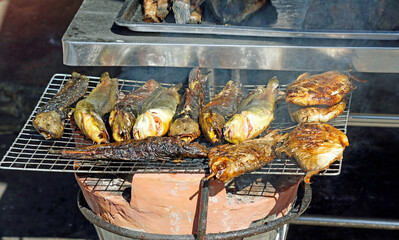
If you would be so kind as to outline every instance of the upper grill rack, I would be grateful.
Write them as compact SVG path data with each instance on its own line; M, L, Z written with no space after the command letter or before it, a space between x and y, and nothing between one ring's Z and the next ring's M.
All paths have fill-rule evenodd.
M47 102L61 89L64 84L71 76L70 74L55 74L50 81L39 101L37 105L14 142L3 158L0 163L0 168L4 169L42 171L51 172L70 172L91 173L118 174L147 173L204 173L208 172L208 168L207 161L203 159L185 160L179 163L160 161L118 161L65 159L59 154L49 152L50 149L56 150L68 148L74 148L78 146L92 144L88 141L81 141L85 138L79 131L75 132L72 126L69 118L65 120L64 136L60 139L50 140L46 140L33 128L32 121L38 109ZM295 161L289 158L276 158L270 163L262 168L251 173L258 174L299 175L304 174ZM285 101L278 101L275 120L270 125L271 129L283 129L296 125L290 119ZM350 94L347 107L342 115L328 122L346 134L351 98ZM122 92L126 93L143 85L146 82L140 81L119 79L119 87ZM330 168L319 174L322 175L337 175L341 173L342 160L331 164ZM213 95L221 90L224 86L206 86L205 93L205 103L214 96ZM89 85L88 94L99 82L99 77L89 77ZM258 85L243 85L242 88L244 93L254 89ZM287 86L281 85L278 90L285 90ZM171 86L172 84L163 83L162 86Z

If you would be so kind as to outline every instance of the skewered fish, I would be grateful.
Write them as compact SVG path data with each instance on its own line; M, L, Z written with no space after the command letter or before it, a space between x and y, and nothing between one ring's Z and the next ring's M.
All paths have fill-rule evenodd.
M157 16L157 8L158 8L157 4L157 0L144 0L144 21L149 22L156 22L156 23L160 22Z
M59 92L43 106L38 110L36 115L33 121L33 125L36 130L46 139L61 138L63 134L64 128L63 121L67 116L68 107L70 106L85 94L88 88L88 79L87 77L76 72L72 72L72 78L70 78Z
M302 106L325 105L332 106L342 101L346 94L350 92L353 88L352 84L348 76L344 74L337 72L332 71L319 74L315 75L311 75L308 73L301 74L296 80L287 87L286 96L286 102Z
M163 136L168 132L171 122L176 111L176 108L180 100L180 96L177 91L181 88L181 83L170 88L159 87L155 90L152 93L146 100L143 105L142 109L142 113L137 119L134 125L133 130L133 135L135 139L143 139L150 136Z
M104 123L101 117L112 110L116 104L118 91L118 80L115 78L110 78L108 72L104 72L101 76L100 82L91 92L88 97L78 102L75 109L74 116L75 121L80 130L88 137L98 144L105 143L109 141L109 137Z
M324 107L323 106L301 107L297 105L291 104L288 105L288 108L291 119L299 123L304 122L327 122L332 119L342 114L345 109L346 105L346 100L343 100L336 105Z
M144 102L150 95L154 90L160 86L160 84L154 80L149 80L148 82L135 91L128 93L121 101L116 104L114 109L110 112L109 123L111 127L114 140L119 142L124 141L131 139L131 132L134 124Z
M342 159L344 148L349 145L347 136L341 131L328 124L322 123L301 123L292 131L288 135L283 145L275 151L280 155L283 151L289 156L294 158L298 164L306 173L304 180L306 183L310 183L311 176L321 171L326 169L334 162Z
M62 157L82 159L101 159L133 161L134 160L173 160L185 158L205 158L208 154L208 149L203 145L196 143L187 143L179 138L167 137L147 137L149 138L139 140L131 139L124 142L118 142L89 146L73 149L61 150Z
M217 146L211 149L208 156L209 160L209 166L211 173L209 178L215 176L215 178L221 181L226 182L245 173L253 171L262 167L271 162L275 158L274 149L277 143L282 140L285 136L278 134L278 130L274 130L262 138L245 141L235 145L225 144Z
M217 94L210 102L205 105L200 114L199 121L202 132L206 139L212 143L219 143L222 141L223 127L226 121L226 118L228 118L235 114L240 103L242 98L242 93L241 89L234 84L233 81L228 81L222 91Z
M260 134L269 126L274 117L275 102L277 97L277 88L279 84L277 77L271 78L266 86L257 88L250 92L246 98L244 98L238 109L237 113L224 125L224 136L227 141L235 144L247 140L257 137Z
M203 84L207 79L207 75L202 75L199 68L194 68L189 75L189 83L187 88L177 109L175 119L171 125L169 132L169 136L178 136L183 140L187 142L191 142L197 138L201 133L198 122L199 115L201 110L203 106L204 96Z

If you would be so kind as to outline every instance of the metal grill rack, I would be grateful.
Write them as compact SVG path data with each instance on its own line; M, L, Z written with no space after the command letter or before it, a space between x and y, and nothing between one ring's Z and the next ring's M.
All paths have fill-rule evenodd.
M33 128L32 121L38 109L53 97L62 87L71 75L67 74L55 74L50 81L39 101L37 105L14 142L3 158L0 163L0 168L4 169L41 171L52 172L70 172L89 173L118 174L147 173L204 173L208 171L207 159L184 160L180 162L152 161L128 161L84 160L68 159L64 158L59 154L49 152L50 149L57 150L93 144L77 131L68 117L65 122L64 136L60 139L52 140L46 140ZM277 158L267 165L260 169L251 173L255 174L301 175L304 174L295 161L289 158ZM278 101L277 104L275 120L270 125L270 129L283 129L296 125L290 119L285 101ZM345 133L347 128L351 98L350 94L347 107L342 115L334 119L329 123ZM119 87L122 93L126 93L143 85L146 82L140 81L119 79ZM341 171L342 160L332 164L329 169L324 171L319 175L339 175ZM205 90L205 102L212 98L214 94L221 90L224 86L207 86ZM87 94L99 83L99 77L89 77L89 88ZM255 85L242 85L243 93L246 93L258 86ZM285 90L287 86L281 85L278 90ZM163 86L171 86L172 84L162 83Z

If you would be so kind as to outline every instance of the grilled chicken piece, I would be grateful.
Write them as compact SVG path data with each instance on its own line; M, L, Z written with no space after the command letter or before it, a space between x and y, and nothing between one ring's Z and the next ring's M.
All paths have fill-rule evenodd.
M170 127L169 136L173 136L178 137L187 142L191 142L200 136L201 132L199 128L199 124L198 121L200 112L203 106L204 98L204 94L203 83L208 80L206 75L202 75L199 68L194 68L189 75L189 83L177 109L176 114L173 122Z
M269 163L275 158L274 149L277 143L282 140L285 136L278 134L278 130L274 130L262 138L249 140L235 145L225 144L217 146L211 149L208 156L209 160L209 166L211 173L209 178L215 176L215 178L221 181L226 182L245 173L253 171L262 167Z
M121 101L116 104L114 108L111 112L109 118L109 123L111 127L112 131L112 135L115 141L125 141L131 139L131 132L137 116L140 114L141 108L145 100L149 97L152 92L160 86L160 84L154 80L149 80L148 82L136 90L127 94Z
M178 84L170 88L159 87L151 93L151 94L145 101L142 108L142 114L139 115L134 125L133 130L133 135L135 139L143 139L150 136L161 136L165 135L168 131L172 120L175 114L177 106L180 100L180 96L178 92L182 84Z
M224 136L227 141L235 144L247 140L255 138L265 130L270 124L274 117L275 102L277 97L277 88L279 84L277 77L270 79L267 85L259 87L250 92L247 97L245 97L239 107L237 112L224 126L223 132Z
M346 75L338 72L331 71L320 74L315 75L311 75L308 73L301 74L296 80L287 87L286 96L286 102L302 106L325 105L332 106L342 101L345 95L349 93L353 88L350 78Z
M124 142L118 142L88 146L72 149L66 149L60 151L63 157L82 159L92 159L121 160L129 161L142 160L175 160L185 158L205 158L208 154L208 149L204 146L198 143L187 143L179 138L167 137L149 137L141 140L131 139Z
M321 171L326 169L334 162L342 159L344 148L349 145L347 136L341 131L328 124L322 123L301 123L292 131L288 135L283 145L276 150L277 155L284 152L289 156L294 158L302 169L306 174L304 180L306 183L310 183L311 176Z
M88 79L87 77L76 72L72 72L72 77L66 83L58 93L43 106L39 108L35 117L32 123L35 129L46 139L54 139L61 138L63 134L64 130L64 126L63 121L67 116L67 114L69 107L85 94L88 88Z
M102 74L100 81L101 81L91 92L88 97L78 102L75 109L74 114L74 118L77 125L82 132L88 137L98 144L103 143L109 142L109 136L106 127L102 118L104 114L108 113L113 109L115 105L117 100L118 90L118 80L115 78L110 78L108 71Z
M342 114L345 109L346 105L346 100L344 100L335 105L331 106L325 106L303 107L297 106L299 105L289 104L288 107L289 113L292 120L299 123L304 122L327 122L332 119Z
M217 94L212 100L205 105L200 114L199 121L202 132L206 139L212 143L219 143L222 141L223 133L223 129L226 119L230 118L234 114L235 114L240 103L242 98L242 92L240 88L236 86L233 81L228 81L222 91Z

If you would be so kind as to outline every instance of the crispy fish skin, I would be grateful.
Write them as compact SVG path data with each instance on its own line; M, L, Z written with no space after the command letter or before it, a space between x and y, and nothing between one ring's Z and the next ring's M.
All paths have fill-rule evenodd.
M286 96L286 102L302 106L325 105L332 106L342 101L346 94L347 94L355 87L353 87L349 77L346 75L338 72L332 71L327 72L315 75L311 75L308 73L304 73L299 76L296 80L287 87Z
M224 138L229 142L234 144L257 137L260 134L269 126L274 117L275 104L277 96L277 88L279 84L277 77L273 77L265 87L259 87L250 92L246 98L242 102L237 112L224 126Z
M314 106L310 107L302 108L296 105L290 104L288 106L289 113L292 120L298 122L298 123L305 122L327 122L336 117L340 115L344 112L346 105L346 100L343 100L337 104L332 106L324 107L318 106L320 107Z
M201 133L199 126L198 120L200 112L203 106L204 98L204 94L203 83L207 81L207 75L202 75L199 68L195 68L190 71L189 78L189 83L177 109L177 113L172 124L171 124L168 136L180 137L183 141L191 142L197 138Z
M115 78L110 78L108 71L102 74L100 81L101 81L91 92L88 97L78 102L75 109L74 116L75 121L80 130L88 137L98 144L105 143L109 141L109 137L104 123L101 117L112 110L116 104L118 91L118 80Z
M72 72L72 78L70 78L59 92L45 105L40 108L37 112L37 114L32 122L35 129L46 139L54 139L61 138L63 134L64 129L63 120L67 117L67 113L68 107L74 103L85 94L88 88L88 79L87 77L76 72Z
M227 119L236 113L238 107L242 99L242 93L241 89L234 84L233 81L228 81L222 91L217 94L212 100L205 105L200 114L199 121L202 133L208 141L214 144L222 142L223 132L223 127Z
M267 135L265 137L246 141L234 145L228 144L219 145L211 149L208 156L209 160L209 165L211 176L214 175L216 179L226 182L245 173L253 171L262 167L271 162L275 158L274 149L277 143L285 137L279 134L278 135L278 130L274 130Z
M326 123L300 123L294 130L289 133L282 146L276 149L276 153L280 155L283 151L289 156L294 158L298 164L306 174L304 180L306 183L310 183L310 177L321 171L326 169L334 162L342 159L345 147L349 145L348 137L341 131Z
M156 23L160 22L157 16L157 0L144 0L144 21L147 22L156 22Z
M173 87L169 88L159 87L147 98L143 105L142 110L142 114L139 115L134 125L133 130L133 135L135 139L143 139L150 136L163 136L168 132L171 122L176 111L177 106L180 100L180 96L178 92L182 84L178 84Z
M139 115L142 106L144 102L150 95L154 90L160 86L160 84L154 80L150 80L138 89L134 91L127 94L121 101L117 103L113 109L110 114L109 121L112 131L112 135L115 141L125 141L131 139L131 132L137 116Z
M96 159L119 160L131 161L138 160L173 160L185 158L206 158L209 152L206 147L197 143L187 143L179 138L169 137L149 137L141 140L131 139L124 142L118 142L102 144L72 149L62 150L61 153L63 157L82 159Z

